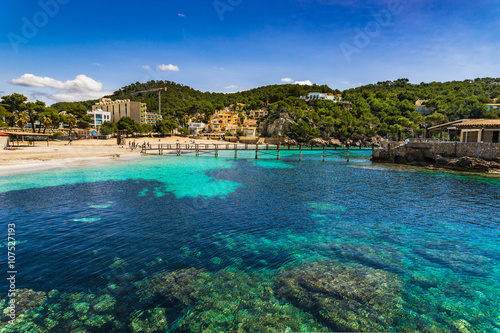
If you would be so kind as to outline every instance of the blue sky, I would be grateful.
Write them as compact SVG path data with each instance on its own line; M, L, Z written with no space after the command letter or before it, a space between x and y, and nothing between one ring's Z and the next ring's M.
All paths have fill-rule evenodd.
M272 1L250 0L161 1L31 0L3 0L0 19L0 95L18 92L49 103L97 98L130 83L152 80L169 80L204 91L230 92L286 82L326 84L341 90L360 85L408 77L412 83L458 80L480 77L500 77L499 51L500 3L492 0L461 1L411 0L276 0Z

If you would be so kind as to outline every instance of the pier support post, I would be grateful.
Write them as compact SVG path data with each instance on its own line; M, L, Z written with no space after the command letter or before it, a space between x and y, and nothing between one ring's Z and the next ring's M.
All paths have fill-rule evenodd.
M255 159L258 159L258 143L256 144L255 155Z
M280 147L278 143L277 148L277 160L281 159L280 158Z
M302 152L301 145L299 145L299 161L302 161Z
M195 153L196 157L199 157L200 153L199 152L199 144L195 144Z
M323 150L322 159L323 163L325 160L325 146L323 146Z
M349 163L350 159L350 149L349 151L350 148L348 144L347 149L347 163Z
M215 157L218 158L218 144L215 144Z
M235 159L239 158L238 157L238 147L236 143L234 146L235 155Z

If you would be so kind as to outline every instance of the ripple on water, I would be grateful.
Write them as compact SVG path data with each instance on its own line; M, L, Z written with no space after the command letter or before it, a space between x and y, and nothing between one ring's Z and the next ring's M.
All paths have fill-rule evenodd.
M17 223L20 242L16 243L17 257L23 268L18 287L18 322L7 330L8 316L0 317L0 331L34 332L39 331L151 332L224 331L369 331L500 332L498 305L500 297L500 242L498 238L500 207L494 204L500 199L497 180L425 171L402 172L396 168L372 168L369 162L354 160L348 167L343 160L323 163L308 154L306 163L298 163L295 156L284 156L285 161L264 161L185 157L177 158L151 158L120 165L51 171L0 179L0 219ZM9 302L3 294L0 304L4 310Z

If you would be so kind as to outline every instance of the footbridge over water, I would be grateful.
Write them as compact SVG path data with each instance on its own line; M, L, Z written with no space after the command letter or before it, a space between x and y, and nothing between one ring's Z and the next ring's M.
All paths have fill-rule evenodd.
M229 151L234 153L234 158L238 158L238 153L242 151L246 152L251 151L255 153L255 159L264 156L271 156L279 161L280 153L293 151L298 152L299 161L302 161L303 152L308 152L308 156L311 155L310 151L316 152L315 156L319 156L324 161L329 156L338 155L344 152L347 156L347 161L349 161L350 151L355 150L369 150L374 151L376 147L358 147L354 148L350 147L314 147L269 145L269 144L262 145L256 144L183 144L178 143L174 144L163 144L144 146L141 147L141 153L151 155L180 156L184 154L193 154L197 157L208 154L218 157L220 152L227 152Z

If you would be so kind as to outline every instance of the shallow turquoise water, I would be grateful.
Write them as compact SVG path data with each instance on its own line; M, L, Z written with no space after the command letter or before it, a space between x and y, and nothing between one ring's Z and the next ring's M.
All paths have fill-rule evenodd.
M239 153L240 159L234 160L231 154L215 157L152 157L121 164L49 171L0 177L0 216L6 229L9 223L16 223L16 245L18 318L15 325L8 325L8 317L3 316L0 327L9 332L77 331L102 332L168 332L235 331L387 331L500 332L500 179L486 176L371 164L366 152L351 152L351 163L345 163L345 153L339 152L323 163L319 152L304 152L304 160L300 163L296 154L286 151L279 162L271 158L255 160L251 154ZM5 255L0 257L1 267L6 267L7 244L0 244ZM7 297L5 292L2 296L5 309Z

